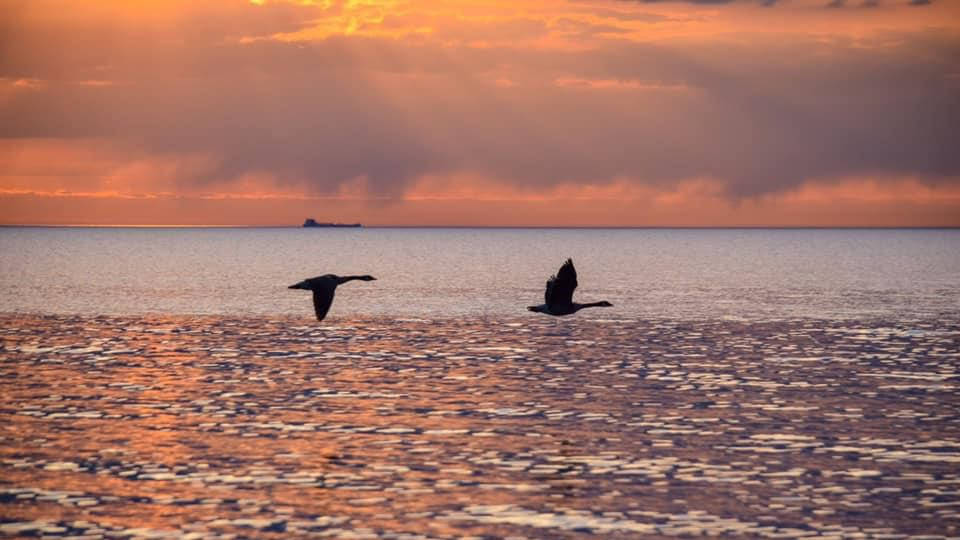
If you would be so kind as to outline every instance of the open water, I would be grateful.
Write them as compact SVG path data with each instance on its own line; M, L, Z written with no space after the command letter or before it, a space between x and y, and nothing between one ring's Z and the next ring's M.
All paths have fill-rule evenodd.
M380 539L713 537L934 540L960 537L960 230L160 229L0 228L0 537L112 539L203 538L351 538ZM609 299L615 306L557 319L525 311L542 300L544 282L568 256L577 263L582 301ZM302 278L328 272L376 275L379 281L344 284L326 322L314 321L309 294L286 287Z
M616 307L585 312L587 317L633 317L764 320L801 317L832 318L920 317L957 312L960 307L960 230L754 229L416 229L379 228L343 229L257 228L0 228L0 311L49 314L298 315L311 313L309 294L285 288L301 279L327 273L375 275L378 282L355 282L341 287L329 316L469 317L523 315L525 306L542 303L544 283L568 256L574 258L581 286L575 298L581 301L608 300Z

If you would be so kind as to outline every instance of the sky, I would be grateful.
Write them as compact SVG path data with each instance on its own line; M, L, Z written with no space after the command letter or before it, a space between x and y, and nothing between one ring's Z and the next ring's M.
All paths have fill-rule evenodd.
M404 226L960 226L960 0L536 0L526 1L222 0L0 0L0 224L183 225L299 225L304 219Z

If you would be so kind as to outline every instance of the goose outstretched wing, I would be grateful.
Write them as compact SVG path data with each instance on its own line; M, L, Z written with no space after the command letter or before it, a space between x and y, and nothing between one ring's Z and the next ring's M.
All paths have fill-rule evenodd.
M335 286L331 287L326 287L315 289L313 291L313 302L317 319L318 320L323 320L331 307L334 298Z
M310 290L312 290L314 307L317 320L323 320L332 305L339 277L329 274L310 279Z
M578 285L576 272L571 259L567 259L556 275L552 276L546 285L545 297L545 301L548 306L557 305L567 305L572 303L572 296L575 290Z

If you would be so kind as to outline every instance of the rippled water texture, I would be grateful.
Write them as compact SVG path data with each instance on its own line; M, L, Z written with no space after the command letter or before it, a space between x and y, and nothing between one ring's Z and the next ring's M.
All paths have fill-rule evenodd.
M823 318L898 317L960 312L960 230L574 230L548 229L170 229L0 228L0 312L67 314L146 314L305 315L311 313L309 294L285 288L304 278L325 273L376 275L378 282L347 284L338 291L330 316L523 316L525 306L542 302L544 282L567 257L573 257L580 274L579 299L612 301L616 308L582 313L582 317L643 317L777 319L800 316Z
M951 230L509 230L93 229L0 228L0 536L64 538L505 538L733 536L899 539L960 537L960 232ZM558 320L524 311L542 300L544 281L568 255L578 264L583 301L607 299L616 305ZM343 285L326 322L313 321L309 294L285 288L304 277L325 273L372 273L380 280Z
M454 320L343 319L323 325L301 318L10 316L2 317L0 384L0 535L100 538L336 537L353 538L573 537L591 533L611 538L664 537L699 534L780 538L939 538L960 535L960 402L957 398L960 328L956 319L854 322L811 320L772 322L549 319L541 318Z

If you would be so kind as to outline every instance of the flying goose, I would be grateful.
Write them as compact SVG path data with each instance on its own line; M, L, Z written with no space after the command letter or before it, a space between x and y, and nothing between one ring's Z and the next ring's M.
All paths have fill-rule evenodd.
M352 280L372 281L377 279L369 275L353 276L339 276L330 274L307 279L288 287L290 289L297 289L310 290L313 294L313 303L317 320L320 321L324 319L331 306L337 286Z
M572 301L572 295L578 285L576 273L572 260L568 258L556 275L552 276L546 284L545 297L545 304L534 306L528 306L528 310L555 316L561 316L573 314L581 309L591 307L612 307L611 302L603 301L581 304Z

